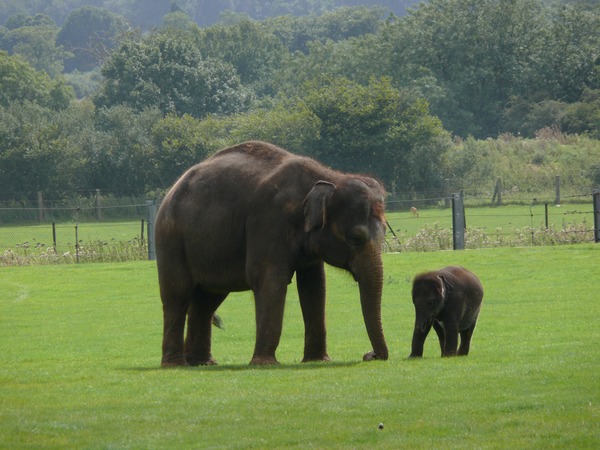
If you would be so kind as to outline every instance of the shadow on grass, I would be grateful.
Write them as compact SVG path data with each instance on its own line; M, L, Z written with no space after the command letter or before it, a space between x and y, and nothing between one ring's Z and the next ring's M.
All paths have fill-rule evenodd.
M121 367L116 369L123 371L137 371L141 372L152 371L203 371L210 372L251 371L299 370L310 370L331 369L352 367L370 363L359 361L345 361L341 362L335 361L330 361L326 362L315 362L269 365L255 365L243 364L221 365L193 366L186 366L170 367L164 368L159 366L147 367Z

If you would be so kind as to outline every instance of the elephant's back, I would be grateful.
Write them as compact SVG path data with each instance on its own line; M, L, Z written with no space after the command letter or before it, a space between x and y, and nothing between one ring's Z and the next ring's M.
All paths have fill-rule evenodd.
M230 235L240 235L235 237L241 241L248 212L252 207L255 194L261 183L288 161L298 157L274 145L258 141L249 141L220 151L186 171L173 186L163 201L156 221L157 233L170 234L174 233L184 236L200 229L210 234L216 233L218 228L222 233L229 229Z
M221 150L206 161L223 162L227 164L234 163L243 162L252 164L256 164L265 168L269 167L274 168L280 165L286 160L293 156L291 153L273 144L260 141L247 141L231 147Z

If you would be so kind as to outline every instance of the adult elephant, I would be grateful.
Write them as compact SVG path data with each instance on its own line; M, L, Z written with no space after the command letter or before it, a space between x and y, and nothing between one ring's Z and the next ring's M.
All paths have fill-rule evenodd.
M363 360L388 359L388 351L381 323L381 303L383 276L381 249L385 228L383 188L372 178L333 171L311 159L292 154L274 145L262 142L247 142L223 150L188 170L176 183L165 198L158 212L155 231L157 263L164 318L162 366L215 364L211 351L211 321L216 310L230 292L252 290L255 298L256 340L251 364L276 364L276 350L280 340L287 286L295 273L305 328L304 361L329 360L326 343L324 262L349 271L358 283L364 321L373 350L364 355ZM187 315L187 336L183 339Z

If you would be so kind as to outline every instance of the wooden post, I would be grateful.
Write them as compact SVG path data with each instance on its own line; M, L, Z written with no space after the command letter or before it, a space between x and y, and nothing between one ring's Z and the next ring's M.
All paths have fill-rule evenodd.
M464 209L464 191L461 191L452 195L452 215L453 237L453 250L463 250L465 247L465 231L466 225Z
M146 200L147 212L147 231L148 253L148 260L156 260L155 245L155 235L154 230L155 220L157 212L157 205L155 200Z
M44 210L43 199L43 195L42 191L38 191L37 193L38 213L38 220L39 222L43 222L45 217Z
M52 229L53 245L54 251L56 254L57 246L56 230L56 226L55 222L52 222Z
M497 178L493 195L492 202L493 206L495 199L497 207L502 205L502 188L503 190L502 182L500 178Z
M96 214L97 220L101 221L103 218L101 203L101 200L100 189L96 189L95 200L95 204Z
M594 239L595 243L600 243L600 189L595 189L593 192L593 199L594 221Z

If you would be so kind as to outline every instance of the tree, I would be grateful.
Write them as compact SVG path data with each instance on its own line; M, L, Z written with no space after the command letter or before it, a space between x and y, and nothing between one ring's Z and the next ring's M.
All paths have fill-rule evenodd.
M381 25L381 19L385 13L385 9L378 7L355 7L353 8L340 8L334 11L325 13L321 15L297 16L286 15L265 20L264 24L277 36L281 39L290 52L299 51L306 54L309 52L309 43L332 41L337 42L354 37L377 33Z
M221 60L232 65L239 75L242 84L251 86L260 95L273 94L271 83L275 73L281 66L287 51L279 39L266 27L256 22L249 20L243 20L235 24L227 26L219 25L208 28L202 32L199 44L199 50L203 56Z
M73 57L66 60L65 65L65 71L70 72L74 70L88 71L99 65L108 55L116 45L117 37L129 29L128 25L124 18L105 9L92 6L85 6L74 10L69 14L57 37L57 44L63 46L68 51L73 53Z
M201 134L206 140L208 148L212 151L230 146L246 140L261 140L268 141L294 152L314 157L318 141L321 122L309 109L305 103L295 100L282 99L270 108L254 109L250 112L223 117L210 116L204 119L200 123Z
M450 143L448 135L444 131L439 120L429 114L427 104L424 100L412 97L409 92L401 92L393 87L389 79L372 80L368 86L362 86L344 79L334 79L324 87L308 87L303 99L309 109L320 121L320 138L317 144L315 156L325 163L345 171L362 172L375 175L388 184L395 183L397 187L406 190L439 187L438 168L440 155Z
M151 180L155 186L165 188L171 185L191 166L207 157L209 153L206 138L201 130L200 121L186 114L180 117L173 114L169 114L154 124L151 130L152 138L154 142L155 151L152 156L153 170L155 177Z
M600 6L589 7L582 4L572 4L558 7L552 10L552 20L543 31L544 44L540 49L538 58L539 68L536 74L537 91L543 93L552 99L568 102L577 102L586 89L596 89L600 87Z
M594 90L590 89L586 89L581 96L580 101L572 103L566 107L562 120L562 129L568 133L586 134L595 139L600 139L600 89Z
M110 108L100 108L97 112L95 123L98 133L94 139L93 146L88 150L89 168L88 178L95 188L133 193L139 195L144 193L148 187L149 181L156 179L152 158L156 151L152 135L152 129L162 116L161 112L156 108L149 108L139 111L124 105L117 105Z
M37 14L33 16L28 16L24 14L20 14L9 17L0 35L0 47L10 54L18 54L27 60L34 69L46 71L53 79L63 73L63 60L70 55L60 46L56 46L56 37L59 29L51 18L43 14Z
M541 31L548 24L539 0L430 0L393 25L392 71L412 80L419 72L435 81L444 93L432 105L432 112L439 115L447 128L460 135L472 134L483 137L497 134L505 103L513 95L517 95L530 86L528 77L535 68L535 57L542 44L540 40Z
M138 111L155 106L165 114L169 113L186 114L199 118L211 113L222 114L229 114L241 111L248 107L251 97L250 92L242 86L234 69L230 64L214 59L203 59L192 34L180 30L166 29L154 33L148 37L140 40L129 39L114 53L102 68L104 81L93 100L98 107L109 107L120 104L128 105Z
M0 51L0 105L7 106L13 103L21 103L28 101L53 110L61 110L67 108L73 98L73 90L65 84L64 80L59 78L55 80L51 79L45 72L37 71L30 66L23 58L17 55L9 56L5 51Z
M35 14L34 16L30 16L22 13L20 14L16 14L8 17L4 25L8 30L13 30L24 27L56 27L54 20L50 17L44 14Z
M79 176L84 163L78 143L79 130L67 130L64 126L68 120L69 109L58 112L31 102L27 101L20 103L15 102L7 106L0 106L0 175L0 190L5 198L24 200L35 198L36 192L41 191L50 196L61 197L66 193L79 187L82 180ZM75 115L79 124L84 123L84 115L77 105L73 105L78 109Z

